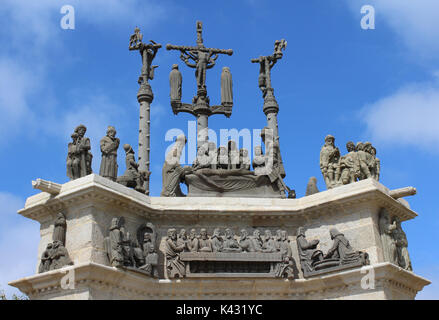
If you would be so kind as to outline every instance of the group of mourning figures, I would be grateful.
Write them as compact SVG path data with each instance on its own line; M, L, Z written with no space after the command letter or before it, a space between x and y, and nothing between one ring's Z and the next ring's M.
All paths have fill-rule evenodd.
M109 235L105 240L105 246L110 263L114 267L124 267L130 269L140 270L150 276L154 277L158 277L157 267L158 257L155 247L155 243L156 235L155 228L151 223L147 223L140 226L137 231L137 239L132 239L130 233L125 231L123 216L121 217L112 219L109 231Z
M167 153L162 172L162 189L161 196L170 197L184 196L180 188L180 183L184 181L185 175L196 172L201 169L208 169L212 172L221 176L247 174L253 174L257 176L266 175L272 184L276 185L282 197L295 198L295 192L287 187L284 182L285 172L280 154L279 143L275 137L273 137L272 129L266 127L261 130L261 137L265 147L265 155L261 146L256 146L254 150L254 156L251 162L248 150L244 148L238 149L234 140L228 141L227 146L221 146L217 148L215 142L208 141L198 147L196 158L192 166L181 167L180 162L180 157L187 140L185 136L181 135L177 137L174 144ZM250 171L252 166L254 171Z
M113 126L109 126L106 133L106 136L101 139L100 144L100 148L102 153L102 157L99 175L116 182L135 189L140 192L145 192L143 185L146 173L138 170L139 164L136 162L133 148L128 144L123 145L126 155L126 170L124 174L118 177L117 151L120 143L120 139L116 137L116 130ZM71 136L73 141L68 144L67 169L67 176L72 180L85 176L92 173L91 165L93 156L90 151L90 139L84 136L87 129L82 124L75 128L74 132Z
M41 273L61 268L67 265L74 265L70 258L67 249L65 248L66 226L66 221L65 217L63 213L58 213L57 217L54 224L53 242L47 244L46 250L42 254L38 272Z
M355 145L352 141L347 142L346 146L348 153L342 157L340 154L340 150L334 145L335 139L332 135L327 135L325 138L325 143L320 152L320 168L324 178L327 188L330 189L342 185L369 178L372 178L378 181L380 174L380 161L376 156L376 148L369 142L359 142Z

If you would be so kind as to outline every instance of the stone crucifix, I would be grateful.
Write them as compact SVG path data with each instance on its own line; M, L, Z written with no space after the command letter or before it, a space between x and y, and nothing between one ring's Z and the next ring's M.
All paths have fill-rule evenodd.
M173 69L170 76L171 88L171 104L174 114L181 112L185 112L190 113L197 117L198 145L199 146L208 140L208 117L214 114L223 114L227 117L230 117L232 110L232 102L228 101L219 106L210 106L210 100L207 95L206 82L206 71L214 67L219 54L233 55L233 50L227 49L205 48L202 36L202 21L196 21L197 35L197 46L181 46L166 44L166 50L176 50L180 51L180 59L189 67L195 69L195 75L197 83L197 94L193 99L191 104L181 103L181 75L178 70L178 66L174 65ZM232 84L230 79L227 83ZM179 93L176 96L173 92ZM231 91L231 87L226 89Z
M154 79L154 70L157 66L151 64L157 53L158 49L162 47L161 45L151 40L147 43L142 42L144 36L140 33L140 29L136 27L133 34L131 35L129 45L129 50L139 50L142 60L142 65L141 74L138 81L140 87L137 96L138 101L140 105L139 128L139 142L138 155L139 171L144 177L144 187L146 195L149 195L150 157L150 105L153 100L153 93L150 85L148 81Z

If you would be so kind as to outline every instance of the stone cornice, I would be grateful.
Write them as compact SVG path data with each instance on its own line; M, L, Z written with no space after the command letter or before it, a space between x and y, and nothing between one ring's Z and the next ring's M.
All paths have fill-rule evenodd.
M175 298L192 299L211 297L219 299L223 298L244 299L307 299L324 295L335 298L349 295L347 289L354 290L358 293L367 293L368 289L361 289L361 278L366 275L359 268L309 279L286 280L280 279L205 279L160 280L142 276L136 273L93 263L85 263L28 277L8 283L31 297L58 294L61 290L61 279L70 270L74 271L76 288L85 287L111 291L116 289L121 295L141 299L171 299ZM423 278L390 263L381 263L363 268L367 270L373 268L375 276L375 290L390 288L414 297L422 288L431 282Z
M94 174L63 184L60 193L55 196L44 192L28 198L24 209L18 210L21 215L41 222L53 216L57 211L84 203L97 203L123 208L123 210L146 218L157 217L168 219L195 219L200 218L243 219L254 218L271 220L278 219L290 219L301 218L305 215L307 219L330 214L343 212L353 207L372 202L378 207L384 207L392 214L400 217L402 221L413 219L417 214L389 195L389 190L375 180L369 179L336 188L298 199L239 198L201 197L166 198L160 197L150 197Z

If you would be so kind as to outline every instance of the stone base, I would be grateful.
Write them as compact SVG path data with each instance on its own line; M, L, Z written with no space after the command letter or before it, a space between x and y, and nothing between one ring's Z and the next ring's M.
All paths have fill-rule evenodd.
M136 273L93 263L86 263L25 278L9 283L26 294L32 299L88 299L92 300L109 299L149 300L166 299L207 300L212 299L246 300L254 299L259 300L335 299L414 299L416 295L429 281L412 273L389 263L383 263L323 276L306 279L289 280L269 278L248 278L244 279L230 278L215 279L209 278L202 279L160 280L143 276ZM74 289L62 289L61 284L62 277L67 276L69 272L74 275Z

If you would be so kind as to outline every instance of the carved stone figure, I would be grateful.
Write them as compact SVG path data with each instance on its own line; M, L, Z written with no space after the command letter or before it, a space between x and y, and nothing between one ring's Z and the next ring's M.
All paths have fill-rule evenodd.
M254 229L252 240L252 246L255 252L263 252L263 241L261 237L260 231L257 228L255 231Z
M408 243L406 235L402 228L401 223L399 217L395 217L394 220L396 225L396 229L393 232L394 235L397 252L398 258L398 264L400 267L410 271L414 270L412 268L411 261L409 257L408 248Z
M145 176L145 172L139 172L139 165L135 159L134 151L129 144L124 144L123 147L126 153L126 170L123 175L118 177L116 181L121 184L134 189L142 193L145 193L145 188L144 190L143 184Z
M187 141L186 137L183 134L177 137L175 142L173 146L166 156L166 159L163 166L162 171L162 187L161 196L166 197L177 197L184 196L180 188L180 183L184 178L185 174L192 171L192 168L188 167L183 168L180 164L180 159L183 148Z
M348 141L346 146L348 153L340 158L341 183L346 184L355 182L360 175L360 168L361 168L359 159L353 141Z
M150 233L145 233L144 235L144 239L142 247L142 251L144 264L138 268L146 272L151 276L156 277L158 277L158 272L157 268L158 260L158 256L155 248L155 244L152 240L152 234Z
M87 130L85 126L81 124L75 128L74 133L72 136L73 142L69 144L68 148L67 169L67 174L71 180L73 180L87 175L92 173L91 165L92 163L92 155L89 150L91 149L90 142L89 138L84 137L86 130Z
M118 166L117 161L117 152L120 142L119 138L115 138L116 132L114 126L109 126L107 130L106 136L102 138L100 142L100 146L102 154L102 158L100 168L100 175L113 181L116 181L117 177Z
M282 255L283 263L278 263L276 267L276 272L275 270L276 277L287 278L293 278L294 276L295 263L292 255L292 251L289 238L288 240L288 235L286 231L282 230L281 235L279 250Z
M217 150L215 142L211 141L209 141L208 144L208 155L210 166L211 169L215 170L217 169L218 157Z
M243 252L254 252L255 250L253 246L252 238L251 240L248 236L248 233L246 229L242 229L241 232L239 243L239 245L241 248Z
M239 150L237 149L236 142L232 140L231 140L229 141L228 142L228 154L229 164L228 168L229 170L233 169L237 169L239 166Z
M363 148L366 153L366 156L368 168L372 178L378 181L379 181L380 167L380 161L376 156L376 150L372 145L370 142L365 142Z
M320 157L320 168L324 178L327 188L330 189L336 186L339 179L339 164L340 152L338 148L334 144L335 138L331 135L327 135L325 138L325 145L321 148Z
M334 241L332 246L324 256L324 259L333 258L340 259L340 264L348 264L356 262L360 260L360 252L354 250L350 245L348 240L344 236L344 235L334 228L331 228L330 231L331 240Z
M398 258L396 244L394 238L393 233L396 229L396 222L391 223L391 218L387 210L383 208L380 212L379 217L379 227L381 238L382 245L383 249L384 260L392 263L398 265Z
M59 241L63 244L61 245L65 245L66 229L66 219L63 213L59 212L55 221L54 226L53 238L53 242L58 241Z
M73 141L68 144L68 149L67 164L66 162L67 168L67 176L72 180L76 179L80 177L80 168L79 170L80 162L80 154L76 146L78 137L78 133L73 133L71 136Z
M314 266L316 262L323 260L323 252L316 249L318 244L319 244L319 240L313 240L309 242L306 240L305 231L304 227L299 227L297 233L297 237L296 239L301 266L303 273L309 273L314 270Z
M224 106L232 106L233 104L233 91L232 76L229 67L223 67L221 75L221 104Z
M52 243L48 243L46 249L43 253L41 257L41 261L39 267L39 271L37 272L41 273L49 271L52 259L53 251L53 245Z
M177 244L177 233L176 229L170 228L172 229L168 229L166 242L165 243L165 249L164 251L166 259L166 263L167 273L170 278L181 278L185 276L185 263L180 260L180 253L184 250L185 246Z
M61 268L67 265L73 265L73 263L70 258L67 250L59 240L53 242L53 248L51 258L50 270L53 270Z
M195 229L191 229L187 243L187 247L189 251L193 252L197 252L199 247L199 243L197 235Z
M181 102L182 94L182 76L178 68L178 64L172 64L172 69L169 76L170 86L171 90L170 91L171 104L173 102Z
M234 234L232 229L228 228L226 229L225 230L225 237L223 245L223 252L241 252L242 250L236 239L234 238Z
M263 252L267 252L271 253L272 252L276 252L277 250L275 241L272 235L270 230L266 230L263 244Z
M256 146L254 149L254 155L252 163L252 165L256 175L261 175L265 174L265 155L263 154L262 147L260 146Z
M319 192L318 188L317 187L317 178L315 177L310 177L310 178L307 185L306 192L305 196L308 196Z
M206 144L198 147L197 154L197 156L192 166L194 170L196 170L206 168L210 168L211 166L210 158L208 152L208 145Z
M109 235L109 241L107 249L109 256L110 264L114 267L123 267L124 263L123 242L124 238L123 234L121 230L121 226L123 222L123 218L113 218L111 222L110 230Z
M189 251L188 246L187 248L187 243L188 239L186 229L181 229L179 234L178 235L177 242L178 246L184 245L184 251Z
M221 252L223 249L224 241L220 235L220 230L219 228L215 228L211 237L211 241L213 252Z
M368 164L368 159L370 155L367 154L364 149L364 145L362 142L358 142L356 146L356 149L358 157L360 164L360 173L359 180L361 180L366 179L371 177L371 175Z
M240 157L239 160L239 168L242 169L246 170L250 170L251 162L248 154L248 150L244 148L241 148L239 152Z
M200 231L200 236L198 240L198 251L201 252L212 252L213 250L211 241L208 237L206 228L205 230L203 227Z
M228 169L229 163L229 157L227 148L223 146L220 146L218 149L218 168L221 169Z

